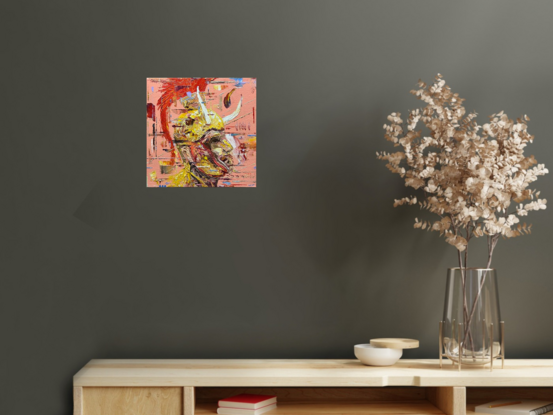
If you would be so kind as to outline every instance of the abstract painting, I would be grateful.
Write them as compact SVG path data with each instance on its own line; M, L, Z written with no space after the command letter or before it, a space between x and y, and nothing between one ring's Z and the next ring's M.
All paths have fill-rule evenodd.
M147 187L256 187L256 78L147 78Z

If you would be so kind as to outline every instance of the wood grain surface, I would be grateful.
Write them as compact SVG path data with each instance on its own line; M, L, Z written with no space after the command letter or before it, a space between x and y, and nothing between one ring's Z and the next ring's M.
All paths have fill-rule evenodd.
M465 415L466 411L466 388L462 387L430 387L426 389L427 397L430 402L438 408L446 415Z
M165 387L131 388L123 387L91 387L89 388L83 388L83 415L183 415L183 389L179 387L173 387L171 388Z
M528 387L553 387L553 360L506 360L504 370L497 366L492 373L487 369L465 366L460 372L447 361L440 370L438 360L401 360L392 367L375 367L365 366L356 360L93 360L74 376L74 386L155 386L268 387L335 387L430 386L456 386L479 387L491 386Z

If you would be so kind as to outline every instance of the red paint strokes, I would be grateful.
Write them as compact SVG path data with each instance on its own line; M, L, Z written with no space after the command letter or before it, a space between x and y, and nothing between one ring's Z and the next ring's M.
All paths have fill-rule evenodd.
M169 129L167 112L170 107L181 98L187 96L187 93L195 93L198 88L202 92L204 92L209 82L215 78L167 78L162 81L163 85L159 88L162 94L157 103L160 110L160 118L163 135L169 145L171 153L170 165L175 165L175 147Z
M252 113L253 123L255 123L255 107L252 107Z
M147 117L151 119L155 122L155 105L151 103L148 103L147 106Z

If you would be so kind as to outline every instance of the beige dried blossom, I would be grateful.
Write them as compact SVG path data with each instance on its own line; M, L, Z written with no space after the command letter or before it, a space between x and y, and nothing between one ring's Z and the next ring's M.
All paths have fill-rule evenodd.
M431 86L419 81L419 89L410 92L427 105L423 108L410 111L406 120L401 119L401 113L392 113L388 118L389 124L384 124L385 138L404 150L392 153L377 152L378 158L387 161L388 169L404 178L405 185L423 192L423 197L410 196L394 201L394 206L418 204L422 208L438 215L440 219L432 223L416 217L414 227L438 232L459 251L459 264L463 267L461 252L465 251L465 268L470 238L486 236L488 240L488 269L498 237L510 238L530 233L531 225L520 224L519 217L527 216L528 212L546 209L546 199L538 199L539 191L528 189L529 185L548 172L543 164L538 164L534 156L524 157L524 148L535 138L526 131L529 119L526 115L513 122L503 111L491 116L489 122L481 126L475 121L476 113L466 113L462 99L448 87L439 73ZM429 131L428 135L417 129L420 121Z

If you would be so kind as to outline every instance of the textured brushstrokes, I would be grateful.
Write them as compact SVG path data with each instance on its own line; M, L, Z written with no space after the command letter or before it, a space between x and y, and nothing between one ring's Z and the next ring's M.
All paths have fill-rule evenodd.
M225 109L230 107L232 102L231 103L231 98L232 94L236 89L234 88L226 95L223 102L224 102Z
M256 134L255 130L256 80L249 78L152 78L147 80L147 187L255 187L256 177ZM159 117L161 132L157 132L156 113ZM240 97L237 105L234 97Z

